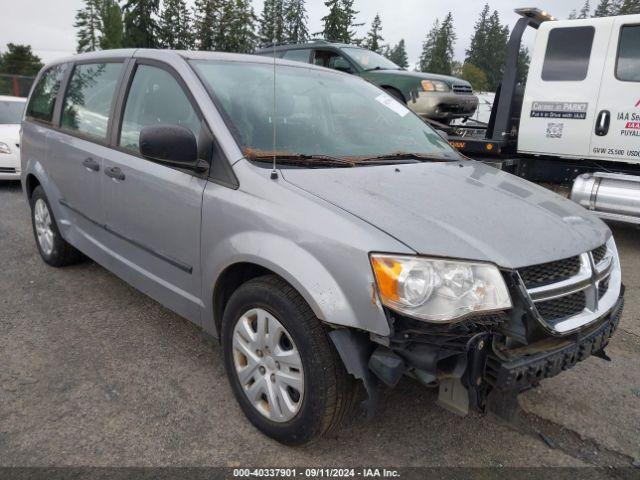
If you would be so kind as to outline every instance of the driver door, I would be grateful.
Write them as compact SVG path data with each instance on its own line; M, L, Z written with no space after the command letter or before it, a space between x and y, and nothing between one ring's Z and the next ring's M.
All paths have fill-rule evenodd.
M354 74L356 71L349 60L339 53L331 50L314 49L313 64L340 71L346 73Z
M202 198L207 178L193 172L157 163L141 156L138 143L140 132L144 127L156 125L180 125L191 130L198 140L205 125L200 114L178 74L169 67L157 62L137 60L124 96L116 129L117 141L113 154L106 158L102 177L106 217L108 248L112 253L116 272L136 287L192 321L199 322L201 309L200 238Z

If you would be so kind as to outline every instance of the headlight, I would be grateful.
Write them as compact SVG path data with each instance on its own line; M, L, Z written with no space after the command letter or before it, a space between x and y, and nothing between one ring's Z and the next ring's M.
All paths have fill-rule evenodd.
M431 322L442 323L451 321L472 313L509 309L512 305L506 285L497 267L490 264L406 256L395 256L372 254L371 261L380 297L383 304L392 309L408 316Z
M9 145L3 142L0 142L0 153L5 154L10 154L11 152Z
M444 82L435 80L423 80L421 83L422 89L425 91L429 91L446 92L450 91L450 87Z

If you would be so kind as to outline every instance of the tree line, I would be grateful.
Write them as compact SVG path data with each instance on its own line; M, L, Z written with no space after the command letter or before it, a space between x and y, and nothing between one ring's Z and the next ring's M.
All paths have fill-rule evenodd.
M592 4L590 0L586 0L583 6L580 10L573 10L568 17L570 19L580 19L595 18L611 16L625 15L640 14L640 0L600 0L593 11L592 8Z

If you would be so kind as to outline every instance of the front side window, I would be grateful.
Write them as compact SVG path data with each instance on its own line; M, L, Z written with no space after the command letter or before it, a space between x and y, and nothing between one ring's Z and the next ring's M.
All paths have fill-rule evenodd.
M632 26L626 26L622 27L620 37L617 64L616 71L616 75L619 80L634 82L640 82L640 25L634 25Z
M27 116L36 119L46 122L51 122L55 105L56 98L59 91L62 79L67 67L66 63L52 67L45 72L40 79L33 92L27 108Z
M365 71L378 70L401 70L400 67L385 57L375 52L366 49L354 47L346 47L341 49Z
M202 126L199 117L179 83L169 72L160 68L141 64L137 69L127 97L119 141L119 145L134 152L139 153L139 140L140 132L144 127L158 125L180 125L192 131L197 139Z
M542 74L543 81L581 81L586 79L588 72L589 64L595 33L594 27L570 27L552 29L549 34Z
M337 52L326 50L316 50L314 56L314 64L320 66L348 73L355 73L349 61Z
M25 107L25 103L22 101L0 101L0 125L15 124L20 124Z
M290 50L284 53L282 58L286 60L297 61L307 63L309 62L311 51L310 49L301 49L297 50Z
M399 153L418 153L443 159L460 159L459 155L430 127L403 105L376 87L360 78L312 68L278 65L276 73L276 109L274 113L273 65L217 61L192 61L200 77L210 88L219 104L224 110L247 156L251 157L250 152L274 152L274 124L276 128L276 154L322 155L336 157L364 157L388 155Z
M65 98L61 121L62 128L102 140L106 140L110 112L121 73L123 63L102 63L98 64L84 64L76 66L71 77Z

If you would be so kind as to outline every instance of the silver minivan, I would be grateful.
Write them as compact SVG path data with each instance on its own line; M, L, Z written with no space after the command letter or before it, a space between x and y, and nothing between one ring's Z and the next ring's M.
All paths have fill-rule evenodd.
M582 208L542 188L456 153L441 136L388 94L358 77L306 64L243 55L149 50L114 50L75 56L44 67L36 80L22 124L22 184L30 203L36 245L45 263L59 268L89 257L220 341L231 388L248 419L263 432L285 444L303 444L338 426L358 402L371 412L382 388L395 386L404 375L439 391L438 403L452 412L491 411L508 419L517 413L517 394L593 355L607 358L604 350L619 321L623 304L620 264L614 240L606 225Z

